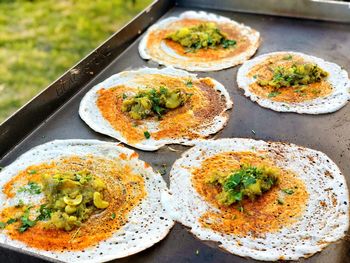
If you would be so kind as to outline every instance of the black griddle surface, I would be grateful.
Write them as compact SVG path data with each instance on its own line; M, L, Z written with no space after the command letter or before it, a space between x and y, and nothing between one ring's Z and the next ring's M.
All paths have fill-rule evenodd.
M347 180L348 186L350 181L350 104L335 113L315 116L290 113L279 113L261 107L244 96L242 90L238 89L236 80L237 67L215 72L199 73L200 77L208 76L216 79L224 85L233 99L234 103L227 126L214 137L219 138L241 137L275 141L289 142L319 150L327 154L340 168ZM262 37L262 43L256 55L260 55L268 52L288 50L297 51L316 56L340 65L350 72L349 50L350 46L350 25L344 24L298 19L217 11L212 11L218 14L226 16L243 23L259 31ZM85 86L34 131L8 153L0 162L0 166L5 166L9 164L26 151L37 145L56 139L94 139L115 142L112 138L93 132L79 117L78 112L79 104L85 93L95 85L113 74L126 70L135 69L142 67L158 67L155 62L142 60L138 53L139 38L91 82ZM177 223L166 238L150 248L137 254L114 262L131 262L135 263L158 262L176 263L183 262L258 262L254 260L241 258L218 249L215 245L198 240L181 225ZM300 259L301 262L333 263L350 262L350 242L344 240L329 246L321 252L308 259ZM160 169L163 163L167 165L167 173L164 177L168 184L168 175L172 164L188 147L177 145L171 147L181 151L174 152L165 147L155 152L146 152L135 150L140 154L140 158L150 163L155 170ZM0 248L0 262L12 263L23 262L29 263L44 262L43 260ZM176 15L187 9L176 7L170 10L165 16Z

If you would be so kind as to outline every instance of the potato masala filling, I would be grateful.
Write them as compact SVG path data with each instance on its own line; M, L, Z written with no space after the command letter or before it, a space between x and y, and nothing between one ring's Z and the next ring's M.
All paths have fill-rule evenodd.
M73 156L46 163L31 166L20 172L5 185L2 191L13 204L0 209L0 228L5 229L10 237L40 249L55 250L69 249L74 250L81 250L109 237L127 222L128 213L147 195L142 176L133 173L129 166L123 165L117 160L105 159L92 156L79 157Z
M246 197L252 200L254 200L272 187L278 183L278 176L279 178L278 170L272 167L260 166L262 167L242 165L240 169L234 171L228 174L224 174L217 172L207 179L208 183L213 184L219 186L222 190L216 197L219 203L225 205L230 205L235 203L240 202Z
M332 87L327 81L329 73L322 69L317 64L305 61L301 57L288 55L281 55L270 58L253 68L249 74L252 77L257 80L250 85L250 90L257 95L276 101L285 102L300 102L314 99L320 97L328 96L332 91Z
M308 198L308 194L305 186L302 180L298 178L298 175L288 170L283 169L277 166L272 159L268 158L266 153L242 152L223 152L208 158L203 161L201 167L195 168L192 174L192 182L194 187L201 197L218 209L208 209L200 218L200 224L204 227L210 228L221 233L243 235L251 234L258 236L273 232L278 230L282 227L296 222L305 209Z
M144 119L151 116L157 116L160 120L164 114L169 111L177 108L183 106L192 94L191 93L187 93L179 89L171 90L163 86L158 89L152 88L145 90L140 91L136 94L131 96L123 95L122 111L128 113L131 118L137 120Z
M93 214L108 207L109 202L102 200L102 193L106 188L105 183L100 179L94 176L89 172L84 170L73 173L68 172L64 173L46 174L42 174L42 186L34 182L29 182L27 186L22 187L17 191L22 192L26 191L32 194L37 194L44 193L46 202L39 207L39 214L34 220L30 220L29 217L31 206L26 206L22 215L19 217L10 219L11 223L18 221L20 222L18 229L19 232L24 232L30 227L34 226L38 221L45 221L45 228L53 228L62 229L69 231L76 227L78 227ZM16 207L21 207L25 206L22 200ZM8 222L1 222L0 225L4 228Z
M186 52L194 52L199 49L207 49L209 48L214 49L218 47L227 48L233 47L236 45L236 41L232 39L228 39L227 35L219 29L215 23L211 22L208 22L193 26L183 27L176 31L167 35L165 39L171 40L178 43L182 46L186 48Z

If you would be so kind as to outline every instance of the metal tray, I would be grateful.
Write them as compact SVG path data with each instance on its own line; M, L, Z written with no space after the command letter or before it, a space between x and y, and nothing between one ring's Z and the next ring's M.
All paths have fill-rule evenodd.
M326 8L332 7L325 18L321 13L310 15L300 13L296 14L297 9L285 7L287 11L281 13L273 9L261 9L262 0L248 1L257 3L249 6L243 1L222 1L222 6L212 1L188 1L157 1L120 31L113 36L16 113L0 126L0 167L8 165L24 152L37 145L56 139L80 138L113 141L113 139L96 133L87 127L78 115L78 106L85 93L95 85L111 75L127 69L133 69L145 66L157 67L157 63L144 61L139 57L137 48L142 34L147 27L163 16L176 15L183 11L191 9L199 10L212 5L218 10L206 10L220 14L246 24L260 31L263 39L257 55L273 51L290 50L305 52L339 64L350 72L349 48L350 44L350 24L345 23L350 17L333 14L340 6L327 3ZM235 80L238 67L215 72L202 73L198 75L213 77L225 85L234 101L234 106L228 124L216 137L242 137L278 141L287 141L322 151L335 161L347 178L348 186L350 182L350 109L349 105L332 114L314 116L289 113L278 113L261 107L247 99L238 88ZM165 239L152 247L142 252L114 262L257 262L250 259L241 258L218 249L214 244L206 243L196 239L181 224L176 224ZM343 240L328 247L323 251L307 259L301 259L300 262L336 263L350 262L350 240ZM151 164L155 170L160 169L164 163L167 168L167 173L164 177L168 182L168 174L172 164L187 147L177 145L172 147L180 151L174 152L165 147L155 152L144 152L137 150L141 158ZM1 246L0 251L0 262L23 262L30 263L47 261L42 257L34 257L30 254L17 249ZM343 21L338 23L278 16L277 15L289 15ZM277 1L266 0L267 5ZM348 5L342 5L340 9L346 7L349 15ZM255 12L269 15L248 14ZM299 3L307 0L294 0ZM235 11L240 7L240 13Z

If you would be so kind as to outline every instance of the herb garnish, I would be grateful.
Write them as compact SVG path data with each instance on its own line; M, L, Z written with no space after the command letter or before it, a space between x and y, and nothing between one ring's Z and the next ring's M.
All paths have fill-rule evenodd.
M6 222L8 225L13 223L17 221L16 219L12 218L11 218Z
M48 208L47 208L46 204L44 204L40 206L39 210L40 214L39 215L36 219L38 221L42 221L47 220L51 218L52 209Z
M275 97L281 94L281 92L277 91L272 91L274 92L270 92L268 95L268 99L269 98Z
M147 139L149 139L151 136L149 132L147 131L144 132L144 137Z
M52 210L48 208L47 208L45 204L44 204L40 206L39 210L38 210L40 214L37 216L35 220L32 220L29 218L30 214L30 209L33 207L27 207L22 215L19 219L20 220L21 224L19 228L18 229L19 232L24 232L29 228L35 226L38 221L42 221L50 219ZM18 219L11 219L7 221L7 224L10 224L16 222Z
M116 214L114 213L111 214L111 219L115 219L116 218Z
M187 80L185 83L186 86L188 87L192 87L193 85L192 81L191 80Z
M295 192L294 191L293 189L282 189L282 192L287 193L285 194L291 195Z
M18 208L24 206L24 202L21 198L18 203L15 207Z
M225 49L230 47L236 45L237 42L234 40L232 40L226 39L222 41L222 45L224 49L225 47Z
M290 55L288 55L284 57L283 56L283 60L291 60L292 59L292 55L288 54Z
M283 205L284 203L284 201L282 199L278 198L277 201L278 204Z
M295 89L294 92L297 93L303 93L305 91L300 89Z
M11 219L8 219L6 223L2 222L0 222L0 229L4 229L7 225L9 225L14 223L18 220L14 218L9 218Z
M241 212L243 208L240 203L245 196L251 199L255 199L256 196L260 196L264 192L265 192L278 182L278 175L275 169L266 167L257 167L246 165L242 165L242 167L228 176L215 174L207 183L216 184L222 186L222 190L217 196L219 203L226 205L230 205L237 202L241 205L238 208Z
M313 89L313 90L310 91L315 95L317 95L321 93L321 92L322 91L318 90Z
M29 228L35 225L37 221L29 219L30 211L30 207L26 209L24 213L20 218L21 222L21 225L18 229L18 231L22 233L23 232L27 230Z
M37 183L33 182L29 182L26 186L22 187L21 186L17 192L19 193L23 192L27 192L31 194L40 194L41 192L41 188Z

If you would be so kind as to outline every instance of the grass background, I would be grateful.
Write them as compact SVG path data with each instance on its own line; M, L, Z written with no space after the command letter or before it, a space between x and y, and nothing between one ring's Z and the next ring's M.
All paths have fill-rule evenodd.
M82 0L0 0L0 123L12 113L91 51L149 4L153 0L136 0L134 4L132 0L96 0L92 1Z

